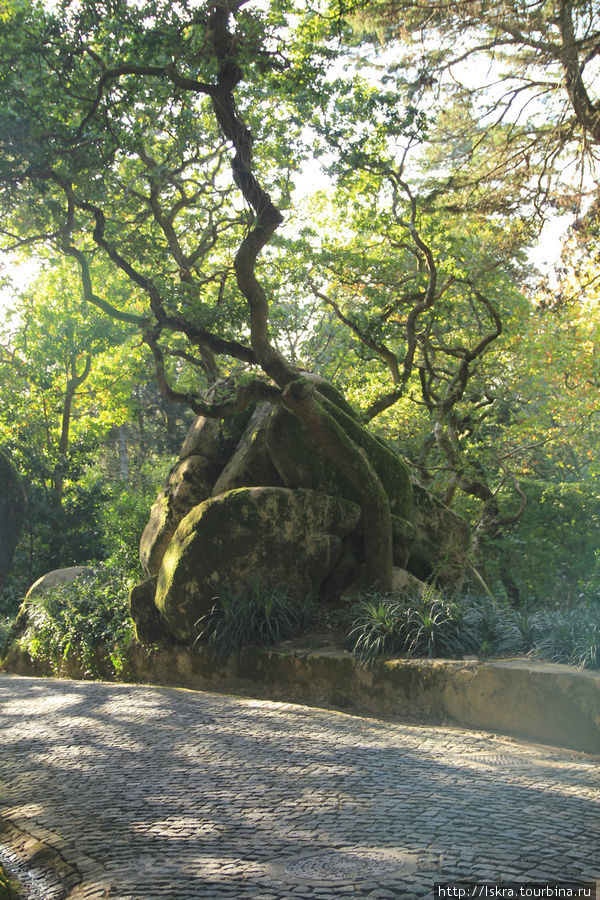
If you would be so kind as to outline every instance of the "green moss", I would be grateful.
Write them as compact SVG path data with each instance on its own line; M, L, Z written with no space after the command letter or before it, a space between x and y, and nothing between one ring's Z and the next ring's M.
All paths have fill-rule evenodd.
M407 466L399 455L394 452L365 428L333 404L326 402L324 407L335 418L355 444L364 450L380 479L389 499L392 513L401 516L408 521L412 521L414 509L413 489Z
M357 492L345 476L341 474L333 463L319 450L309 432L296 417L282 409L276 409L272 415L267 428L267 446L277 469L287 487L317 490L340 496L354 502L358 502ZM380 479L390 502L391 511L407 520L412 520L414 504L412 486L406 465L401 458L372 435L354 419L334 403L322 397L323 407L343 428L347 436L365 452Z
M206 501L190 512L180 524L165 555L157 583L156 604L177 639L192 642L197 634L196 621L211 610L216 596L226 590L234 592L242 590L254 581L259 581L267 588L283 588L294 597L318 592L322 581L332 569L342 550L341 538L355 528L361 515L358 507L343 500L312 492L260 487L233 490Z

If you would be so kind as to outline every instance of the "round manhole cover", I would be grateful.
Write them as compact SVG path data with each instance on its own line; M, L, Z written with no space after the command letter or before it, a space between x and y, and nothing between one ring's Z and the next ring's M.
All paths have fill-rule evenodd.
M389 877L406 864L407 856L392 850L368 848L349 848L331 850L294 859L285 863L285 874L296 879L314 882L355 882L380 877Z

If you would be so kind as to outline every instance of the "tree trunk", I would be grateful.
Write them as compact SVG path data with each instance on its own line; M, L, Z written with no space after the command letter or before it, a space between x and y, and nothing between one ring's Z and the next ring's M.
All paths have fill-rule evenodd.
M118 427L119 456L120 472L120 480L126 482L129 480L129 470L128 455L127 438L125 426L122 425Z
M67 452L69 444L69 436L72 413L73 402L78 389L90 374L92 361L90 353L87 357L82 374L77 374L77 357L73 353L70 362L71 377L68 377L63 405L63 410L61 428L61 434L58 449L58 457L54 474L55 502L56 507L61 507L64 490L64 482L67 465Z
M71 382L69 382L64 398L62 415L61 434L58 449L58 456L54 471L54 488L55 492L54 505L60 508L63 499L65 475L67 464L67 453L69 442L69 435L73 401L75 394L75 389Z

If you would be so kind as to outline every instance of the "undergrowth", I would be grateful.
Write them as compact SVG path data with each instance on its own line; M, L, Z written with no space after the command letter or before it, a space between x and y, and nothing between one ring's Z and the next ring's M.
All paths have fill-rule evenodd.
M597 607L587 606L568 611L540 610L530 613L520 612L503 603L470 594L447 597L430 588L421 595L390 596L385 594L371 594L360 599L354 607L354 620L346 643L363 665L371 665L379 655L460 658L469 655L486 656L529 655L550 661L570 664L583 668L600 669L600 612Z
M22 900L22 895L20 891L18 883L13 879L10 876L0 863L0 900Z
M128 596L131 585L129 576L118 568L106 565L98 565L91 574L79 576L74 582L54 588L27 600L21 613L25 627L18 640L20 648L24 650L34 659L46 659L51 663L55 674L62 674L71 658L79 659L86 675L93 676L107 674L107 668L119 677L125 669L127 651L134 638L133 623L129 614Z
M228 592L214 598L214 604L210 612L199 619L196 625L198 629L196 643L205 644L217 660L223 661L233 654L238 654L249 647L273 644L306 631L312 625L315 605L311 598L293 599L280 590L264 589L257 582L244 593Z

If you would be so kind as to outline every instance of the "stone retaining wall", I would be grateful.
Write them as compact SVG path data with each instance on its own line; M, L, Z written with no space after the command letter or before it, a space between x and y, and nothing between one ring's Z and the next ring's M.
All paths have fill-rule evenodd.
M372 669L360 667L350 653L327 647L310 649L295 645L251 651L218 667L203 651L179 647L149 650L137 644L132 648L126 681L168 685L286 701L368 715L410 718L423 722L441 722L505 734L600 755L600 673L581 671L567 666L520 660L485 662L474 660L394 660L377 662ZM25 654L12 650L5 661L5 670L22 674L47 675L56 673L48 661L32 661ZM74 678L85 675L73 659L60 673ZM108 680L114 680L108 667L99 656L99 672Z

